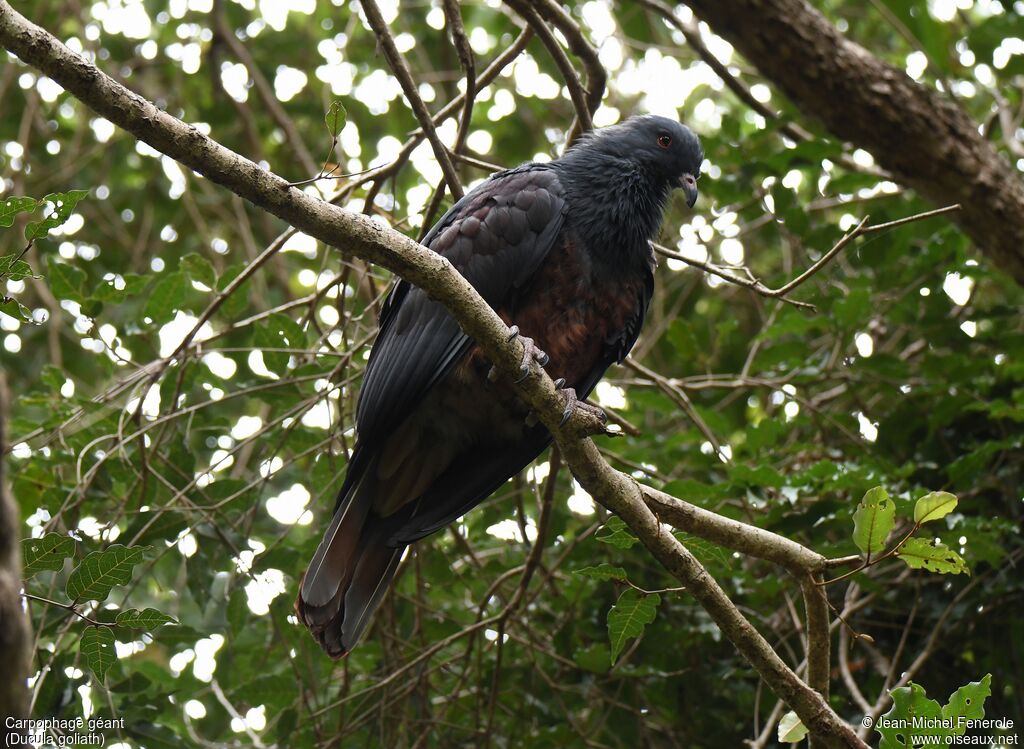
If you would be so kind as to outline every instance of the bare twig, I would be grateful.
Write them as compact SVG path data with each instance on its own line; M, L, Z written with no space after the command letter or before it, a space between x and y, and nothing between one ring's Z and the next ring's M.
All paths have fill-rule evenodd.
M461 198L464 192L447 148L440 139L429 111L419 95L418 90L403 56L399 50L375 0L360 0L367 19L378 39L379 45L403 91L406 98L430 144L444 175L450 191L456 200Z
M595 113L602 100L607 82L607 74L604 67L601 63L596 50L585 37L578 23L554 0L541 0L534 5L542 17L554 25L565 37L570 49L582 62L587 74L587 109L591 116ZM567 146L572 144L585 129L585 123L577 116L571 128L566 141Z
M685 21L677 15L672 8L660 0L639 0L640 4L657 14L668 24L682 34L690 48L705 62L731 91L746 105L770 122L780 120L780 114L754 97L749 88L736 77L705 45L698 26L693 20ZM796 142L807 140L813 136L796 123L782 122L779 127L779 131Z
M527 0L506 0L507 4L513 8L529 25L539 37L558 68L569 90L570 96L576 111L576 115L584 132L593 129L593 124L588 96L571 62L558 41L532 3Z
M389 164L370 171L362 179L355 182L353 188L369 182L373 184L366 196L366 205L370 206L384 182L398 172L407 161L413 151L426 136L423 130L419 129L405 142L394 160ZM477 88L482 88L488 85L522 52L533 37L533 30L527 26L509 47L501 52L480 75L477 82ZM461 93L433 115L432 120L435 126L464 105L465 95Z
M217 36L246 69L252 79L257 92L271 117L284 133L285 139L297 158L302 169L308 174L316 173L318 168L298 131L298 129L277 98L272 86L263 74L249 50L240 41L228 23L222 0L218 0L214 12L214 29Z
M867 225L870 216L865 216L853 229L848 232L828 251L801 274L778 289L772 289L766 286L745 268L748 278L743 278L731 273L716 265L695 260L657 244L652 245L659 254L678 260L724 279L730 283L750 289L764 297L775 298L802 308L815 309L814 305L788 298L788 294L803 284L816 274L853 241L858 237L918 221L960 210L960 204L955 204L877 225Z
M89 624L94 626L111 627L116 626L111 622L101 622L81 613L73 603L63 603L25 592L22 592L22 596L26 599L36 601L41 603L68 611Z
M466 34L458 2L454 0L444 0L443 5L446 20L465 78L465 91L463 95L463 109L460 119L459 129L453 149L455 153L461 152L464 146L469 132L477 89L476 82L475 62L472 49Z
M697 411L689 397L684 390L672 384L669 380L630 357L623 362L625 366L649 378L674 402L679 406L690 420L706 438L714 450L719 459L724 463L730 463L731 459L723 450L720 441Z

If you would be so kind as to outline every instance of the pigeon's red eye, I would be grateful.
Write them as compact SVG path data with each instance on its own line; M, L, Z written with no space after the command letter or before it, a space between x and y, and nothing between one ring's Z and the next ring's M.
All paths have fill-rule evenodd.
M657 139L657 143L660 148L667 149L671 145L672 141L670 136L666 134L660 134Z

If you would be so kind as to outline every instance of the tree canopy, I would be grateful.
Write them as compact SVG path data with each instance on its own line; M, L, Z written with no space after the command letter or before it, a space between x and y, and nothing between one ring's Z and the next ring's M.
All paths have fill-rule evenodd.
M556 157L579 132L646 111L676 117L701 134L706 157L696 210L674 199L658 244L657 288L638 347L595 391L620 436L595 440L606 463L634 480L658 531L691 552L783 661L871 746L918 746L871 727L883 713L965 715L1024 720L1021 505L1024 354L1021 176L1024 166L1024 6L993 0L851 2L745 1L742 29L706 3L618 2L258 2L250 0L101 1L72 5L42 1L22 9L32 21L137 95L306 193L418 238L461 193L496 169ZM109 746L693 747L774 746L799 726L694 589L630 520L608 512L609 497L588 494L574 454L548 453L479 508L411 549L368 638L342 662L328 660L291 613L298 580L327 523L352 444L355 402L379 310L394 275L342 241L330 246L168 156L201 143L185 137L161 151L113 124L24 54L8 53L0 74L0 443L3 486L16 503L24 595L31 623L28 712L33 717L122 719L101 731ZM0 1L0 45L12 50L11 8ZM781 551L751 526L797 543ZM786 562L806 552L808 570ZM834 37L800 36L826 26Z

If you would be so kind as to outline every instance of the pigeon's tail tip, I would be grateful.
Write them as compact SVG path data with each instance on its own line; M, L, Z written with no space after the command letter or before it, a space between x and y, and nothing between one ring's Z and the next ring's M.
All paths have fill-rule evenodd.
M325 552L316 556L300 582L295 605L296 615L330 657L336 659L343 657L355 647L367 629L396 572L405 547L390 547L382 542L391 532L387 523L373 517L360 530L353 548L348 548L348 534L329 532L321 546ZM344 553L333 554L341 545L345 545Z
M352 648L341 640L341 626L343 622L343 612L335 612L333 616L329 614L325 615L324 607L315 607L308 604L303 598L301 592L296 597L294 604L294 610L298 619L307 629L327 655L335 660L342 659L350 653Z

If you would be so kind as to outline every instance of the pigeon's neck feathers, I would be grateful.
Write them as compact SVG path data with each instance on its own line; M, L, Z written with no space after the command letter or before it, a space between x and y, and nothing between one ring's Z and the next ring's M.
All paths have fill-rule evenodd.
M648 242L658 234L671 186L656 179L633 160L608 154L589 153L581 149L575 149L551 165L556 167L569 201L572 225L588 250L599 259L614 263L620 267L634 263L645 268L650 251Z

